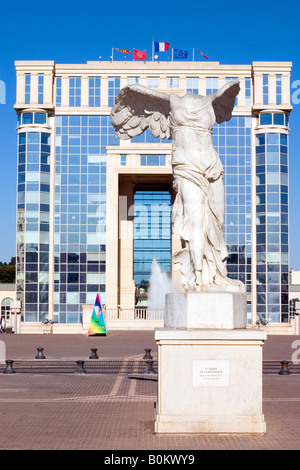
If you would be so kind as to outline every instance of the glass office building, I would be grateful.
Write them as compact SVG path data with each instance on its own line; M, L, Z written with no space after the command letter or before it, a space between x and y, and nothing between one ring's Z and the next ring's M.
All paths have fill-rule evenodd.
M224 233L229 255L227 266L229 276L246 283L248 320L251 324L264 319L276 323L289 322L288 295L289 252L288 247L288 155L289 115L291 110L289 84L291 64L280 62L254 62L249 65L223 65L213 62L126 62L90 62L80 65L62 65L51 61L29 62L16 62L17 82L17 98L15 106L18 120L17 277L17 297L21 302L23 323L39 324L49 318L59 325L81 325L83 306L93 304L98 292L107 309L135 309L137 305L136 289L149 280L152 260L156 258L163 270L176 280L171 261L177 243L171 233L171 208L174 195L172 188L171 142L154 138L149 130L127 142L117 140L110 119L110 110L121 88L127 84L140 83L164 92L181 94L187 91L203 95L214 92L229 80L238 79L241 87L230 122L213 126L213 142L223 164L226 199Z

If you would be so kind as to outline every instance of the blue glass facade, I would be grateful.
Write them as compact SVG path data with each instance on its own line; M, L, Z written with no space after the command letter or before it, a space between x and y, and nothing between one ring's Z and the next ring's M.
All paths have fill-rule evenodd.
M25 132L20 131L18 138L18 187L17 210L17 297L23 304L23 320L28 321L42 321L48 317L49 297L49 236L50 184L50 134L46 132L38 132L27 128ZM35 123L35 113L28 113L32 115L24 118Z
M153 257L165 272L171 273L171 208L172 186L171 182L170 147L158 144L170 144L171 140L155 138L149 129L121 145L110 122L109 110L123 85L139 82L157 90L184 93L183 88L196 94L215 93L225 81L240 79L242 86L231 121L213 127L213 142L224 168L225 202L224 236L228 247L227 275L245 283L247 289L248 321L251 313L270 322L284 322L288 320L288 118L287 73L279 63L278 68L255 65L237 70L209 68L200 70L195 64L184 72L181 68L159 69L159 63L151 64L146 71L134 66L126 70L111 63L104 67L100 62L81 70L77 67L66 72L64 66L48 64L35 70L34 64L20 70L17 97L24 96L16 106L18 119L17 284L17 298L22 301L22 318L28 322L39 322L51 317L56 323L81 323L82 304L93 304L97 293L101 294L101 303L113 306L128 302L134 287L131 279L123 285L125 274L133 271L136 287L149 279ZM129 213L127 222L133 221L133 246L129 242L109 245L106 235L107 187L107 170L110 177L110 185L117 184L116 173L119 179L118 194L127 195L134 209L133 220ZM119 251L111 257L119 260L110 272L106 265L108 246ZM133 257L132 261L119 253L125 247ZM120 146L120 150L112 149L107 150L107 146ZM116 194L108 193L114 205ZM115 220L112 214L112 234L115 229ZM111 158L111 165L107 168L107 158ZM130 222L123 227L132 229ZM55 82L53 103L51 99ZM106 285L108 276L112 283Z
M163 271L169 274L171 273L171 193L167 190L140 190L135 192L134 197L134 253L133 257L134 269L134 281L138 287L142 281L149 280L153 258L155 258Z
M288 137L286 133L269 131L257 134L256 139L256 207L257 279L257 312L259 318L273 322L284 322L288 321L289 298L288 293L288 273L289 269L288 248Z
M216 149L222 162L224 170L224 179L226 200L225 205L224 236L227 244L229 257L227 263L228 276L234 279L239 279L246 284L247 291L250 295L251 289L251 173L251 118L246 116L233 116L230 121L214 127L213 132L213 142ZM251 300L249 294L248 299L248 312L251 313Z
M54 293L54 321L64 323L79 323L82 304L93 303L97 292L101 292L101 300L105 304L105 283L106 241L105 235L106 213L106 145L119 145L119 141L114 135L114 130L111 125L109 116L56 116L55 190Z

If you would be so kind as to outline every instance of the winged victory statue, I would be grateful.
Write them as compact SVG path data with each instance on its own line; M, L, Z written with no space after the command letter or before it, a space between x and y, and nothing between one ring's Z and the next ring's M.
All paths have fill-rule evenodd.
M187 92L181 96L170 93L161 93L138 84L124 87L119 93L110 114L116 135L119 139L130 139L142 133L149 128L154 137L172 139L172 155L173 187L177 194L172 209L172 230L181 238L181 249L173 255L174 270L181 269L181 283L186 291L203 291L209 288L236 289L244 291L244 284L237 280L230 279L227 275L226 261L228 257L227 247L223 237L223 230L225 199L223 176L223 166L212 143L212 129L215 123L220 124L231 119L236 97L240 90L239 81L234 80L227 83L215 93L204 96Z

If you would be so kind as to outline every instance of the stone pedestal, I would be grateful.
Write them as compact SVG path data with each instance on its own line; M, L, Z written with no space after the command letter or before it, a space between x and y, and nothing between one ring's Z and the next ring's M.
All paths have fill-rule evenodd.
M166 294L166 301L164 322L164 326L168 328L214 328L225 329L246 328L247 324L246 297L246 293L236 292L214 291L212 292L202 292L196 293L192 292L171 294Z
M166 307L166 317L165 328L155 330L155 337L158 347L158 401L156 409L155 433L228 433L265 434L266 426L262 412L262 347L266 337L266 332L240 326L246 319L243 302L234 295L231 299L220 296L219 303L212 293L201 293L199 294L180 294L186 297L181 299L182 311L181 318L178 312L168 310L171 305L178 305L178 298L168 299ZM241 301L241 309L236 307ZM203 323L210 326L200 327ZM207 312L205 317L205 306L207 306ZM222 320L221 311L225 316ZM172 329L166 325L173 325ZM200 311L199 317L195 314Z

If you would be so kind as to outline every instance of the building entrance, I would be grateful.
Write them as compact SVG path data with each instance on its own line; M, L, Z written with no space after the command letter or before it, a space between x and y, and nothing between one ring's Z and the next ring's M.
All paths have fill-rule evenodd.
M135 299L135 303L136 307L148 307L148 294L152 263L155 258L161 269L169 275L171 275L171 250L172 246L171 233L171 188L166 185L150 187L140 185L136 187L134 194L133 241L133 274L136 288Z

